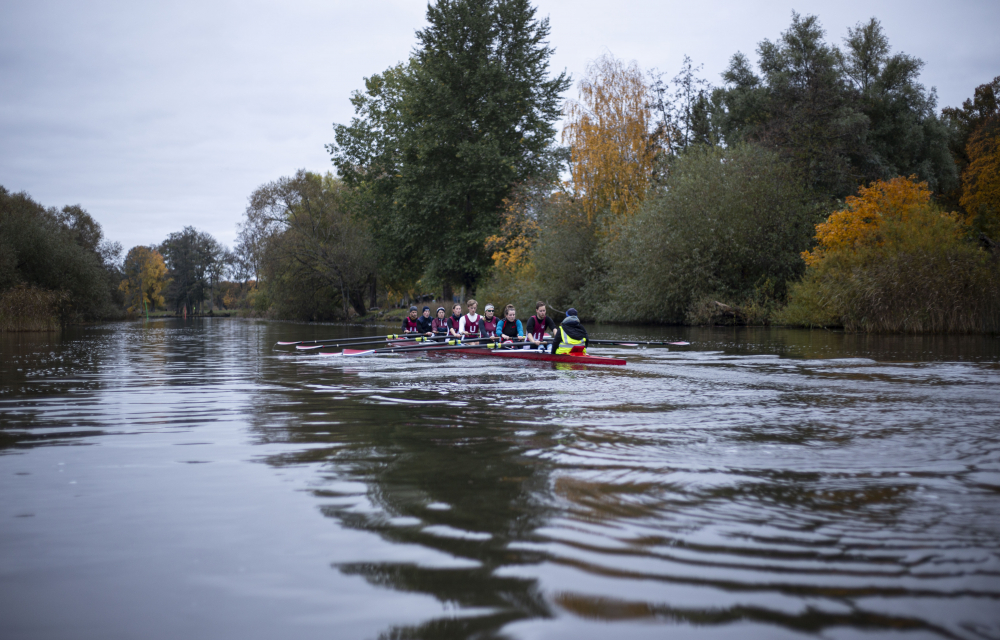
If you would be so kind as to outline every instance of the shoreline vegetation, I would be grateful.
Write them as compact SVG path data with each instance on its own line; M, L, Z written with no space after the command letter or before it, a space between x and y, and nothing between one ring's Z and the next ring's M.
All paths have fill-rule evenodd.
M336 174L301 171L259 186L251 195L232 250L190 226L157 243L128 250L104 240L99 224L78 205L48 210L25 194L0 189L0 331L52 331L68 323L132 317L232 316L352 324L401 321L409 305L445 306L474 297L502 308L510 302L524 318L543 300L557 319L571 306L589 323L818 327L877 333L1000 333L1000 76L977 87L961 106L938 109L935 92L920 83L921 60L894 50L877 18L850 27L840 44L833 44L816 16L794 14L777 39L760 41L755 60L737 51L715 86L687 56L675 77L606 55L592 60L572 99L561 98L573 81L564 73L550 73L550 26L527 0L432 2L410 58L369 77L350 99L356 113L349 123L336 125L328 149Z

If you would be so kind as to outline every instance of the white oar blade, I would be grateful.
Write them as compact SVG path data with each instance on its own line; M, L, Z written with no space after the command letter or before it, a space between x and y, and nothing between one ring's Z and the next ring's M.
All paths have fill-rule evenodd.
M341 352L320 352L317 357L328 357L341 356L344 354Z

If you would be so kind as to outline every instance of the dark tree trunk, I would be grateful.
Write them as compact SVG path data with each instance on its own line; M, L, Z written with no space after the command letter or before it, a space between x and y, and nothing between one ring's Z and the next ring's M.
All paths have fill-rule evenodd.
M368 285L362 285L348 289L349 302L350 304L358 315L363 315L366 313L365 302L365 296L368 289Z
M450 283L445 283L443 287L443 301L445 304L441 305L446 307L446 310L450 311L450 308L453 303L453 291L452 287Z

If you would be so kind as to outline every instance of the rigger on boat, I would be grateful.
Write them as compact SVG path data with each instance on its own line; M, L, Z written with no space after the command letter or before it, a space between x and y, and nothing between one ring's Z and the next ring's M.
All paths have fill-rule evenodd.
M423 317L417 318L417 309L412 307L402 326L403 333L380 336L289 342L278 342L283 346L292 346L301 351L316 351L323 357L351 357L384 354L425 353L459 354L525 360L582 364L626 365L625 359L590 354L587 350L591 344L622 346L646 346L687 345L687 342L628 342L616 340L592 340L580 321L576 309L570 308L559 326L547 315L544 303L539 302L526 328L516 317L516 309L511 305L506 305L502 318L498 319L493 315L494 305L486 305L486 315L478 316L476 301L470 299L467 304L467 314L461 315L461 306L456 304L451 318L444 318L444 308L438 308L438 317L430 322L429 308L425 307Z

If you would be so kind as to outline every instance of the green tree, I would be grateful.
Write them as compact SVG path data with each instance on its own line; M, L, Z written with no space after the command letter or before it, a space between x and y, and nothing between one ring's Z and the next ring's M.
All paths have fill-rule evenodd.
M775 149L794 163L810 187L826 195L840 198L852 194L860 184L902 174L916 174L937 190L953 189L959 175L947 152L952 132L935 114L936 96L917 81L923 61L902 53L893 53L880 23L875 18L848 30L844 52L824 41L824 31L816 17L793 13L792 24L775 43L764 39L758 47L760 76L745 55L736 53L723 76L726 86L713 92L713 118L726 142L753 141Z
M284 177L260 187L251 195L243 230L257 230L252 234L260 239L261 272L268 299L278 306L278 314L308 319L328 317L331 311L328 302L332 299L340 304L344 317L349 314L349 305L360 315L366 312L365 297L372 287L376 265L374 248L367 226L352 215L348 205L351 196L350 189L330 174L323 176L301 170L292 178Z
M741 53L735 54L723 76L726 86L716 90L715 101L721 108L717 116L725 142L754 141L778 150L796 166L810 187L835 196L843 196L852 192L862 176L852 167L851 156L857 154L867 125L866 118L853 106L851 94L840 72L840 56L838 50L824 42L824 32L816 16L802 16L793 12L791 25L775 43L765 39L758 46L760 77L754 72L749 60Z
M548 46L549 20L537 18L529 0L441 0L427 8L428 27L417 33L418 45L409 63L366 82L366 95L355 95L358 116L350 127L338 128L337 144L331 148L337 168L350 184L359 175L370 185L385 179L377 190L357 192L383 221L373 226L381 247L396 240L404 227L409 240L401 245L401 254L417 259L405 261L444 283L458 282L472 289L492 265L484 240L500 225L500 206L514 185L546 171L553 162L554 123L560 116L560 95L570 84L565 72L549 79L548 66L553 50ZM392 193L392 206L388 205L387 193ZM360 158L354 167L345 166Z
M864 144L854 161L865 181L890 179L900 175L918 175L934 192L953 190L958 183L958 171L949 153L949 144L953 134L946 122L936 116L936 95L934 91L928 92L917 80L924 63L920 59L901 53L891 54L891 47L879 21L873 18L848 30L843 56L842 68L858 99L857 107L868 119Z
M355 215L363 219L371 230L377 259L379 280L394 290L408 290L422 274L417 238L402 212L395 205L395 196L401 164L401 143L404 137L403 106L405 80L412 76L413 60L390 67L384 72L365 79L365 91L354 91L351 98L356 114L349 125L335 125L335 144L326 145L339 176L350 189L349 200L345 203Z
M212 287L211 273L214 264L225 258L225 248L207 232L200 232L193 227L187 225L182 231L173 233L158 247L158 251L165 259L169 271L170 283L166 291L166 296L176 311L180 312L185 307L193 313L210 296Z
M120 278L117 263L121 245L105 241L100 225L83 209L77 205L64 207L60 210L42 206L25 193L11 193L0 186L0 292L21 284L45 290L67 292L60 313L62 322L116 317L121 314L116 288Z

